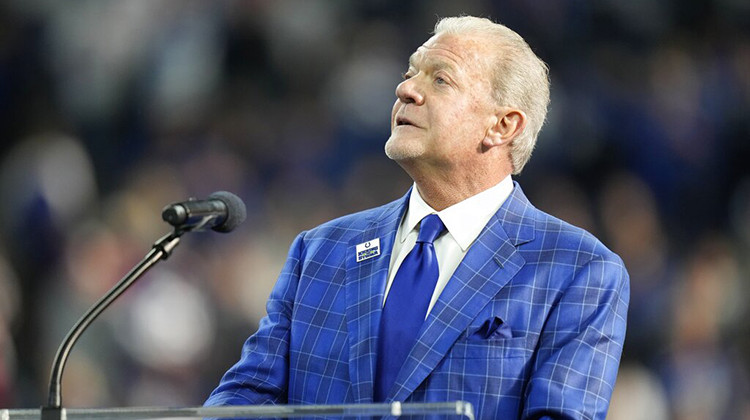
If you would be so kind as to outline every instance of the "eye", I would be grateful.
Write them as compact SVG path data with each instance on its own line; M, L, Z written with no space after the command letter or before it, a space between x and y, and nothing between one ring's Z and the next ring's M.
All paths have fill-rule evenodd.
M449 76L445 72L441 71L436 71L433 75L433 80L436 85L451 85L451 80Z
M409 72L404 72L406 73L402 73L402 76L403 80L407 80L411 78L412 76L413 75Z

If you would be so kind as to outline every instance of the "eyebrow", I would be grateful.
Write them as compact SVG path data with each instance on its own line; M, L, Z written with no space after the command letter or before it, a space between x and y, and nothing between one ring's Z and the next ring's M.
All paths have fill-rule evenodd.
M414 66L414 62L416 59L417 53L415 50L415 52L411 54L408 60L408 63L410 67Z
M442 60L427 57L424 61L426 66L431 67L435 70L444 70L455 71L454 66ZM415 61L417 60L417 56L418 52L414 52L409 58L409 62L408 60L409 67L415 67Z

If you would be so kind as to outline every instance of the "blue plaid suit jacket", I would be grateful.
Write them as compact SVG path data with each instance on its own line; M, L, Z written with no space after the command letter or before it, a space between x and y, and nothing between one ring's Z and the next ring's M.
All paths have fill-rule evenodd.
M390 393L388 401L429 402L463 400L473 403L478 418L527 418L604 419L616 377L624 339L630 280L621 259L588 233L533 208L517 183L512 194L488 223L455 272L423 325L417 340ZM408 202L408 195L387 205L331 221L299 235L292 245L287 261L267 303L267 314L256 333L245 342L240 361L227 372L209 398L206 405L372 403L378 331L391 251L399 224ZM355 246L380 237L381 255L357 263Z

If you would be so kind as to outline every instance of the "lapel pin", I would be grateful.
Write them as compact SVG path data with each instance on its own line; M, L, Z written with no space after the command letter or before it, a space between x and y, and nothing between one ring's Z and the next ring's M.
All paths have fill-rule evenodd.
M356 245L356 261L360 262L380 255L380 242L379 238L375 238L375 239Z

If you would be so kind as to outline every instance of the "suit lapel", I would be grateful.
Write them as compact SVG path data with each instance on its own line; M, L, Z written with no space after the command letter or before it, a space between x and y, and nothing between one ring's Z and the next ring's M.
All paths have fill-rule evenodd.
M410 191L402 199L391 204L359 235L355 236L348 244L346 255L346 312L350 351L349 370L355 403L373 402L373 386L376 358L378 330L390 260L397 229L408 202ZM357 262L357 245L380 238L380 255Z
M526 216L532 208L517 183L512 194L493 217L474 243L444 289L420 331L417 341L399 374L388 401L404 401L425 379L445 356L461 333L468 327L470 323L487 304L515 275L526 262L516 249L517 246L534 238L534 221Z

